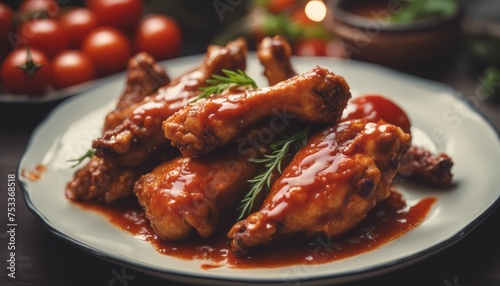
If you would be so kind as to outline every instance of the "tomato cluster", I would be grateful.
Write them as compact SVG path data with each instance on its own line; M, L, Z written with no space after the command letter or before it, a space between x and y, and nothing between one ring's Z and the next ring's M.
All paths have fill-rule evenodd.
M0 57L2 61L0 77L3 86L9 93L37 95L45 93L49 88L60 89L124 70L130 57L137 52L144 51L149 53L157 60L163 60L177 56L180 50L182 39L181 29L175 20L167 16L155 14L144 15L143 0L86 0L86 7L60 6L56 0L23 0L17 11L0 2Z

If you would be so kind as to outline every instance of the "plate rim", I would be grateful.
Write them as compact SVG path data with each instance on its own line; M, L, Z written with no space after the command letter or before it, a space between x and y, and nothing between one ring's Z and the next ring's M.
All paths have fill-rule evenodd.
M198 273L194 276L186 273L164 268L141 264L140 262L128 259L119 255L106 253L89 244L79 241L57 229L31 201L28 184L22 177L22 164L25 160L36 138L51 119L55 115L73 101L85 96L90 91L123 74L118 74L82 92L72 96L61 102L54 108L48 114L33 130L18 163L17 170L17 180L22 191L25 203L30 211L42 224L53 235L70 244L101 259L122 265L129 266L136 270L159 277L167 275L171 275L191 280L200 280L197 282L218 282L227 283L231 282L244 283L256 283L281 284L286 281L268 278L246 277L239 279L235 277L225 277L218 274L211 276ZM338 274L320 274L304 279L292 280L304 283L311 283L328 280L335 280L348 278L352 281L372 277L395 268L405 267L454 245L471 232L493 213L500 205L500 196L494 201L475 218L454 234L436 244L414 254L380 264L358 269L354 269ZM359 66L368 66L382 70L393 75L403 76L410 80L421 82L427 87L432 86L447 90L456 100L465 104L475 113L481 117L499 138L500 132L489 118L475 106L465 99L463 95L449 85L409 74L386 67L370 63L347 59L334 59L343 62L353 62ZM165 61L160 64L192 59L203 56L203 53ZM324 58L332 59L328 57L293 57L295 58L320 60ZM448 95L435 95L439 97ZM363 277L355 279L358 275Z

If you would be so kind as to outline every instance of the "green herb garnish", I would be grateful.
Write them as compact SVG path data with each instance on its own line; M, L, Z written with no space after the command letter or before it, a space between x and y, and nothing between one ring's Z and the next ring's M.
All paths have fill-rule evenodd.
M432 17L437 17L435 16L446 18L451 16L457 12L458 6L458 0L406 0L402 2L403 6L402 10L400 12L396 13L390 18L390 22L398 23L402 23L409 22L420 19Z
M258 195L265 188L270 190L272 177L276 170L281 174L282 172L282 162L285 157L289 155L290 148L292 148L296 151L306 145L308 135L309 127L304 130L302 130L291 136L275 142L270 146L272 151L271 155L265 155L264 158L256 159L250 159L250 161L264 165L267 168L261 173L248 181L251 185L251 189L242 201L242 204L239 208L241 212L237 220L241 220L244 216L249 214Z
M67 162L74 162L76 163L69 167L73 168L77 166L83 162L86 158L90 158L95 155L95 150L91 149L89 149L85 154L78 158L74 159L67 160Z
M195 102L203 98L207 98L212 95L218 95L230 88L238 86L244 87L257 88L257 85L254 80L250 77L243 71L239 69L235 72L230 70L224 69L222 71L226 76L218 75L212 75L212 78L205 80L208 86L200 88L201 94L192 101Z

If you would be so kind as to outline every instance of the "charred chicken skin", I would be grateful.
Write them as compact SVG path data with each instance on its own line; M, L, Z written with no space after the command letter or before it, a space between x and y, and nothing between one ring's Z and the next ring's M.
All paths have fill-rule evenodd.
M378 202L388 197L392 180L398 169L401 155L409 148L411 139L409 135L396 126L382 122L376 123L367 123L361 120L343 122L319 132L312 136L305 147L300 150L273 185L260 210L234 225L228 235L232 240L231 244L233 252L238 256L243 256L255 246L267 244L274 240L291 235L304 235L308 236L323 233L329 236L335 236L341 234L357 225Z
M92 145L96 150L97 155L108 160L112 160L123 166L139 166L157 154L159 149L168 144L168 140L163 135L161 126L163 121L172 115L200 93L199 88L206 85L206 80L215 74L221 74L222 69L245 69L247 48L244 40L237 40L229 43L226 47L218 46L209 46L205 59L200 67L177 78L168 85L159 89L157 93L146 98L140 103L122 123L115 128L107 131L99 138L93 141Z
M106 203L110 203L120 198L132 195L133 185L135 181L148 167L147 165L140 168L133 169L119 166L96 156L92 156L89 162L75 173L73 178L66 186L66 196L71 199L76 200L86 200L97 199ZM133 106L149 95L155 92L159 87L169 83L170 80L165 72L154 60L151 56L145 53L140 53L131 58L128 64L126 87L119 100L115 109L107 114L103 128L104 131L109 130L120 124L124 119L130 115L132 110L128 107Z
M398 180L412 179L422 181L437 187L446 187L450 185L453 177L451 170L454 164L452 159L445 153L434 154L427 150L417 146L411 146L407 153L403 157L401 161L401 165L398 172Z
M164 121L163 128L166 137L186 156L199 156L209 152L219 146L225 145L251 126L264 119L284 115L297 120L314 123L334 123L340 118L348 100L351 96L348 85L343 78L321 67L316 67L311 70L288 79L270 87L238 92L230 92L188 105Z

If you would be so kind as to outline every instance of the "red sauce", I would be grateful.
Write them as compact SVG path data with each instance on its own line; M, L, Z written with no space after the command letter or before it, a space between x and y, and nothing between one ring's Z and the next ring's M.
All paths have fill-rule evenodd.
M40 180L42 175L47 169L47 168L45 165L41 164L37 164L34 169L35 170L29 171L25 170L27 169L22 169L21 171L21 175L31 181L36 181Z
M386 122L397 126L407 133L410 133L411 124L407 115L402 108L397 105L390 100L380 95L365 95L365 96L352 99L348 104L342 116L342 121L358 119L365 119L371 122L375 122L382 120Z
M398 193L393 191L388 199L378 204L359 225L350 231L339 237L333 238L322 236L317 236L307 239L286 240L269 246L262 246L253 250L246 258L236 258L230 250L230 240L227 236L227 232L235 221L234 216L227 216L227 220L220 227L218 232L210 238L202 239L193 234L182 241L166 242L161 240L154 233L140 205L133 199L110 206L96 203L82 202L76 203L83 208L96 211L106 216L112 223L140 239L147 241L160 253L181 259L192 260L200 260L201 268L208 269L224 266L232 268L263 268L280 267L301 264L321 264L350 257L373 250L401 236L417 226L424 220L436 199L431 197L423 199L411 206L406 203Z

